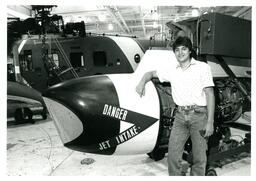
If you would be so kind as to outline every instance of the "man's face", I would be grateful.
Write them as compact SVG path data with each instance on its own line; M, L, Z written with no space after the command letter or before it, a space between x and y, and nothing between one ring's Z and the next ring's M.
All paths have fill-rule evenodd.
M189 49L186 47L182 45L177 47L176 48L174 51L176 58L180 63L185 62L189 60L190 60L190 53L191 53Z

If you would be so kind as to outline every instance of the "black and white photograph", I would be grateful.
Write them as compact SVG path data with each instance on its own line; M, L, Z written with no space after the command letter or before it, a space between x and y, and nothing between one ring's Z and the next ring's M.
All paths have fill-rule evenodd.
M1 66L1 82L3 86L1 93L1 161L1 175L8 178L15 176L165 176L165 180L172 176L253 176L253 161L251 153L253 148L251 133L254 129L251 125L255 103L252 104L253 77L252 72L255 57L253 36L255 20L255 7L252 0L239 1L235 0L230 3L224 1L191 1L185 0L175 1L97 1L91 2L76 0L69 2L59 0L53 1L24 1L13 0L1 2L1 60L1 64L6 64Z

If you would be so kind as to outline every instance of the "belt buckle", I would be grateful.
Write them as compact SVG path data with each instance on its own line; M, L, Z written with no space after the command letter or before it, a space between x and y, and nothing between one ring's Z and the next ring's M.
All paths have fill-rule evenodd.
M184 106L184 110L187 111L192 110L194 107L194 105L187 105L189 106Z
M178 110L182 111L186 111L187 112L193 109L194 107L194 105L189 105L185 106L180 106L179 105Z

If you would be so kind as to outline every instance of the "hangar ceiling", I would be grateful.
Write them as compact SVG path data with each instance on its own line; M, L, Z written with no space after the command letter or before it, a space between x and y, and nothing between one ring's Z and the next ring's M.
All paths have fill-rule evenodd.
M52 14L62 15L65 23L70 22L78 22L85 21L86 32L97 33L103 33L127 35L135 35L141 37L149 37L155 35L153 34L168 32L167 22L172 21L176 22L203 14L209 12L216 12L247 19L251 19L251 7L247 6L228 6L206 7L180 6L131 6L97 5L76 6L58 5L52 9ZM8 17L19 17L22 19L29 17L33 17L32 7L27 5L25 6L20 5L18 6L8 6Z

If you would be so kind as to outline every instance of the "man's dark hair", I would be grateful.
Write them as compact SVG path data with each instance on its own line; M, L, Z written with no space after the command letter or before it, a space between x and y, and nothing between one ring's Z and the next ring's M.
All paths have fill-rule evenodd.
M172 46L173 51L175 51L175 49L179 46L183 46L187 47L191 52L192 50L192 43L190 39L191 38L185 37L180 37L182 36L178 37L175 41Z

